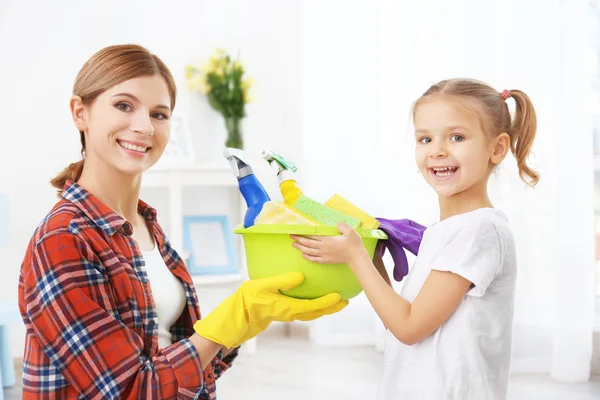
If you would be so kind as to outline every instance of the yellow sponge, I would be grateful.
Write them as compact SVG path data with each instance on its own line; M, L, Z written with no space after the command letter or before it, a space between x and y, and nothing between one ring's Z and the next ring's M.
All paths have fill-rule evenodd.
M323 204L331 208L358 219L363 222L361 228L370 229L377 229L380 225L379 221L372 217L368 214L359 208L342 197L338 194L334 194L328 201Z
M295 210L281 202L270 201L263 204L263 208L255 220L255 225L262 224L273 224L296 225L320 225L317 221Z

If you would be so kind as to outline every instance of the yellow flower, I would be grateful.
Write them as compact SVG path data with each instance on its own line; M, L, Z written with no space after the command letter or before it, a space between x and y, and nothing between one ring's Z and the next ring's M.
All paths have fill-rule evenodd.
M250 103L254 100L253 99L251 95L250 96L249 88L244 88L242 92L243 94L243 99L245 104Z
M246 89L251 88L254 84L254 79L250 77L249 77L242 81L241 86L242 89Z
M233 64L233 68L237 70L244 71L244 66L242 62L238 60L235 60Z
M203 78L199 90L205 95L211 92L212 88Z
M219 68L220 64L220 60L215 58L211 57L206 64L203 65L200 69L203 73L208 74L213 73Z
M188 90L193 91L199 91L205 94L209 93L210 92L212 88L207 83L204 77L205 76L199 75L201 74L196 74L187 80L188 88Z
M186 65L185 67L185 71L186 79L190 79L196 71L197 71L195 67L191 65Z
M213 71L212 72L219 77L223 77L223 76L225 72L225 67L220 67L218 68L217 68Z

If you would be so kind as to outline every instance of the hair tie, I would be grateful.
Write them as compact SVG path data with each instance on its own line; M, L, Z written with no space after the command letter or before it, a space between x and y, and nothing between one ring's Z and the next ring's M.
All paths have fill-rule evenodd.
M507 101L506 100L511 97L511 92L508 90L503 90L500 94L503 99L503 100Z

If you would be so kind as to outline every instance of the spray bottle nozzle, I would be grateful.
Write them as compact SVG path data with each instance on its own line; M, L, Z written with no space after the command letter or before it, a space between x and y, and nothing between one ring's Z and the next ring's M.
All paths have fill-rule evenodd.
M227 158L232 168L237 179L239 180L249 175L253 174L253 171L246 159L244 151L238 149L232 148L225 148L223 151L223 155Z
M274 162L278 168L278 174L285 170L287 170L295 173L298 170L295 164L276 153L269 150L262 150L262 156L269 164L273 165Z

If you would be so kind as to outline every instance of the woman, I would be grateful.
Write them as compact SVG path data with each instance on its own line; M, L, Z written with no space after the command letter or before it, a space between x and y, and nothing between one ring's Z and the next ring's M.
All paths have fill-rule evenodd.
M101 399L215 398L215 380L232 364L240 344L264 330L271 321L309 320L339 311L347 304L335 293L313 300L298 300L281 295L278 290L298 286L304 278L300 273L246 282L206 318L202 320L192 280L182 260L170 245L156 218L156 211L139 199L142 174L159 159L169 140L171 114L175 104L176 90L172 75L163 62L139 45L121 45L104 48L90 58L78 73L69 106L82 143L82 160L70 165L51 182L59 191L60 199L34 233L23 261L19 284L19 305L27 329L24 359L23 398L78 398Z

